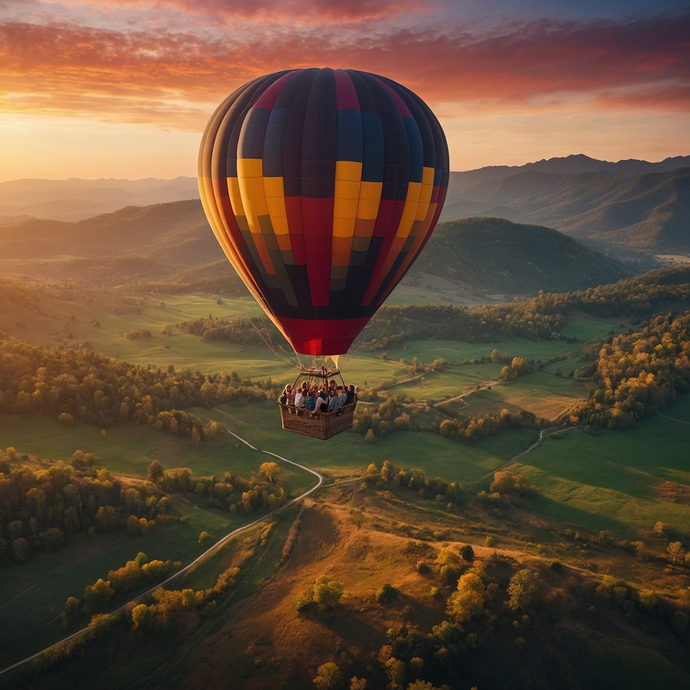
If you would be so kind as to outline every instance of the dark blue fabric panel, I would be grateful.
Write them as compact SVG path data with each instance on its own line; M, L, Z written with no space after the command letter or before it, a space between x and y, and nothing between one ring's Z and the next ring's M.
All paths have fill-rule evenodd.
M263 156L264 142L266 130L271 111L263 108L252 108L246 116L238 154L239 158L261 159Z
M362 162L363 158L363 147L362 114L357 110L343 109L337 111L337 148L336 152L337 160Z
M236 163L237 157L237 146L243 121L247 111L258 98L265 88L282 76L286 72L281 72L254 80L237 91L235 100L228 104L227 111L215 139L214 150L214 158L217 158L217 169L213 171L221 177L237 177L237 171Z
M304 131L304 123L311 86L318 70L314 69L306 70L303 78L300 82L291 105L285 135L283 150L283 171L285 196L301 196L301 183L300 178L301 174L302 142ZM281 93L279 97L279 101L283 94Z
M270 114L266 129L263 150L263 175L271 177L279 177L283 175L283 144L288 120L289 110L285 108L274 108Z
M393 200L404 200L407 195L407 187L409 180L409 165L410 157L408 136L406 128L397 106L392 97L382 84L372 75L366 75L376 101L382 124L385 152L385 161L382 198Z
M410 149L410 181L421 183L423 171L423 156L422 141L417 124L413 118L405 116L403 119L407 132Z
M326 198L333 197L335 176L335 166L337 143L337 129L336 88L333 70L323 68L315 75L309 95L304 121L304 131L301 155L301 196L313 198Z

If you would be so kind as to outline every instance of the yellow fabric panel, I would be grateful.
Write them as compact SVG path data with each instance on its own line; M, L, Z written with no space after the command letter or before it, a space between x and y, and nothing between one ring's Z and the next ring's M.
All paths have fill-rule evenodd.
M368 239L372 236L373 232L376 222L376 218L366 219L358 216L356 220L355 227L355 236Z
M360 195L357 212L357 218L367 220L376 219L378 214L380 201L380 196L374 199L370 199L364 198Z
M423 178L415 220L424 220L427 214L428 208L433 190L434 168L423 168Z
M278 246L281 251L287 252L291 252L292 250L289 234L280 234L276 233L276 238Z
M263 177L264 188L266 197L269 198L279 198L284 199L284 186L282 177Z
M352 236L342 237L334 236L332 240L332 266L348 266L349 264L352 242Z
M379 201L382 193L383 182L362 181L360 187L360 199L373 200Z
M347 181L360 182L362 171L362 163L360 162L338 160L336 163L335 177L336 181L340 180Z
M239 185L243 203L251 232L260 234L261 230L257 221L258 216L268 215L268 210L262 177L247 177L239 176Z
M232 177L234 178L227 178L228 190L232 208L235 216L246 216L240 191L239 182L238 178Z
M200 178L200 197L210 223L211 227L225 254L245 284L256 297L259 293L255 281L248 271L235 246L223 215L217 205L213 188L213 181L209 178L204 176Z
M263 173L263 161L260 159L238 159L237 164L238 178L262 177Z
M332 233L333 237L350 237L354 234L355 222L355 218L340 218L334 217L332 224Z
M280 236L287 236L287 250L291 250L291 246L284 195L283 177L264 177L263 179L266 202L272 225L274 232L279 239L279 245L283 250L283 246L281 243Z
M406 232L402 233L400 227L403 226L403 221L413 221L415 217L422 185L420 183L410 182L408 186L408 191L401 219L401 222L397 234L406 236L409 232L409 227Z
M336 179L334 187L334 198L358 200L360 195L360 181L349 181Z

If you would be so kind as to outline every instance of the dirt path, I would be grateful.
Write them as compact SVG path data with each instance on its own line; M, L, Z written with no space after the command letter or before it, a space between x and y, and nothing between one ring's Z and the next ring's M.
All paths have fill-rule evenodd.
M520 458L541 445L543 441L546 437L580 428L581 427L569 427L565 428L561 427L550 427L550 428L542 430L540 432L538 440L525 450L500 465L493 470L471 484L471 486L477 484L494 475L496 472L501 471L511 465Z
M316 484L297 497L292 499L278 508L262 516L247 524L233 530L220 539L189 564L161 582L151 587L130 600L136 602L151 594L157 589L169 583L183 574L188 572L216 551L228 541L238 534L249 529L266 520L275 514L286 509L310 495L322 486L325 478L318 472L304 465L297 463L275 453L257 448L233 432L225 424L220 424L224 431L233 436L253 450L273 457L281 461L299 468L314 475L318 480ZM43 654L54 647L76 638L87 632L90 628L87 626L64 638L52 644L38 652L1 670L0 676L29 662ZM124 613L127 603L110 612L110 616Z
M669 416L664 414L658 413L658 416L668 419L681 424L688 425L690 426L690 422Z

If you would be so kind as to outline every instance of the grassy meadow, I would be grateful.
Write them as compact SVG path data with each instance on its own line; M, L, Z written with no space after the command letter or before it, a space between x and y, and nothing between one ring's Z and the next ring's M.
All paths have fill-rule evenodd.
M666 417L651 418L630 431L589 436L577 429L549 439L511 465L511 469L524 475L538 492L528 505L535 518L596 531L604 529L626 539L648 534L659 519L681 534L690 535L690 396L665 410ZM451 409L478 415L523 409L552 420L587 393L587 383L566 376L583 363L579 357L588 344L627 330L627 319L603 319L580 314L562 332L577 342L506 339L491 344L450 341L414 341L386 354L357 350L339 360L346 382L368 388L389 381L381 396L403 394L422 404L447 403ZM207 342L178 330L177 323L210 315L225 319L261 315L253 299L195 295L133 297L104 292L84 292L59 291L32 316L19 314L8 332L30 342L50 344L88 340L94 350L135 363L189 368L206 373L235 370L243 377L291 382L295 371L264 348L248 348L221 342ZM41 554L24 564L0 568L0 615L11 624L0 629L0 666L7 665L64 635L57 619L68 596L82 596L85 587L143 551L150 557L189 562L201 552L196 540L203 529L216 538L257 516L238 516L201 508L178 496L174 503L185 521L157 529L142 538L116 534L80 537L75 544L51 554ZM191 410L202 418L218 421L257 447L316 468L332 479L349 479L375 462L379 467L384 460L479 489L487 487L495 470L527 450L538 438L534 429L513 430L475 445L457 443L433 433L397 432L375 443L364 443L364 436L345 432L327 443L282 431L275 402ZM64 427L51 419L0 416L0 446L49 461L70 459L76 449L91 453L115 474L144 478L150 461L157 458L165 469L188 466L197 475L223 474L227 470L248 476L267 460L225 432L194 450L186 440L164 434L150 427ZM491 354L491 350L544 362L563 357L545 369L507 383L501 382L501 364L465 364L469 360ZM313 476L286 465L281 469L289 492L295 496L313 483ZM253 587L271 574L272 561L280 557L281 540L273 538L271 550L244 586ZM411 380L407 369L415 357L427 363L443 357L451 368ZM402 286L388 303L426 303L434 290ZM225 549L187 579L196 586L213 579L213 573L228 557ZM151 339L128 341L123 333L137 328L151 331ZM277 533L286 535L290 520L281 520Z

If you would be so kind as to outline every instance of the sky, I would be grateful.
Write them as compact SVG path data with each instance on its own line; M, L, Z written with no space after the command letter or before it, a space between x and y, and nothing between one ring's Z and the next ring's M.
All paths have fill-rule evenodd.
M247 0L0 0L0 181L23 178L167 178L196 175L197 152L204 126L221 99L255 76L289 68L324 67L359 69L388 76L417 92L439 117L448 138L452 170L467 170L490 165L519 165L540 159L581 153L604 160L635 158L653 161L690 153L690 4L666 0Z

